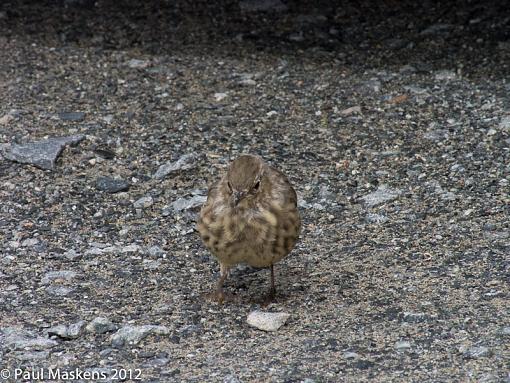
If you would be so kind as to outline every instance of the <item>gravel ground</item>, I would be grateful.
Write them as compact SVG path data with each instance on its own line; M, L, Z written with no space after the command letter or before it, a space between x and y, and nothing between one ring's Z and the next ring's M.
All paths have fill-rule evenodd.
M0 367L9 369L10 381L22 381L20 374L79 371L104 375L102 381L114 380L116 368L146 382L386 382L510 382L510 223L510 6L504 2L434 2L430 1L328 2L314 8L305 4L258 1L269 9L256 12L253 2L111 1L5 1L0 6ZM269 283L269 271L240 267L234 270L225 287L235 298L222 306L207 299L218 275L218 265L201 243L193 226L208 186L237 154L256 153L286 172L298 191L303 221L302 238L293 253L276 267L278 292L275 303L262 305ZM246 316L254 310L290 313L285 325L272 333L250 327ZM24 381L38 379L24 374Z

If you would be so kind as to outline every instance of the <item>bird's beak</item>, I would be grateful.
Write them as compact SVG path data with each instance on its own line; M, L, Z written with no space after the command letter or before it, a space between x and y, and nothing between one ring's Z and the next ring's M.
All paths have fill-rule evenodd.
M243 197L244 195L244 193L235 191L233 194L233 204L235 208Z

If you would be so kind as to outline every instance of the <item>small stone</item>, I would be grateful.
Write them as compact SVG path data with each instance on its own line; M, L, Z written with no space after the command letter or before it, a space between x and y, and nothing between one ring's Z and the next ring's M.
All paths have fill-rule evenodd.
M361 107L359 106L354 106L347 108L340 111L340 114L344 116L348 116L354 114L361 114Z
M354 352L345 352L343 355L344 359L357 359L359 358L359 354L358 354Z
M64 286L55 285L51 285L46 288L46 292L50 295L56 296L59 297L63 297L69 295L72 291L73 293L74 289Z
M267 118L268 117L271 117L276 115L279 113L273 110L272 110L266 113Z
M18 350L32 350L39 351L49 349L59 344L57 341L49 339L45 337L41 337L34 333L18 327L0 328L0 344L7 349L15 351Z
M127 325L119 329L116 333L112 335L110 339L113 346L118 348L128 344L136 345L142 340L151 334L164 335L168 335L170 331L166 326L149 325L135 326L131 325Z
M490 355L490 349L484 346L480 346L478 347L473 347L466 349L463 353L463 355L467 358L471 359L475 359L485 357Z
M251 326L264 331L276 331L283 326L290 316L290 314L283 312L276 312L278 313L270 312L254 311L249 314L247 319L247 323Z
M66 145L76 145L85 138L83 135L73 135L75 136L70 136L51 138L46 140L23 144L8 144L0 147L3 156L7 159L21 163L30 164L45 170L50 170L54 169L57 157L58 157Z
M381 214L373 213L368 213L365 217L366 222L374 224L382 224L388 221L388 217L385 216Z
M64 253L64 257L68 259L69 260L74 260L82 256L73 249L69 249Z
M411 343L408 341L397 341L394 346L397 351L406 351L410 349L411 347Z
M118 328L118 326L105 317L96 317L88 324L87 325L85 329L88 332L99 334L104 334L104 333L116 331Z
M239 84L243 86L254 86L258 83L256 81L250 78L246 78L248 79L243 79L239 81Z
M367 207L371 208L396 199L402 194L402 191L398 189L390 189L387 185L381 184L375 192L368 194L361 198L364 202Z
M48 284L53 282L57 280L62 280L68 282L70 281L78 275L76 272L68 270L62 270L60 271L53 271L47 272L41 280L42 285L43 284Z
M60 338L65 339L76 339L81 335L83 327L85 326L85 321L80 321L67 326L62 324L53 327L47 330L48 335L50 336L54 335Z
M503 327L501 330L501 335L509 335L510 337L510 327Z
M38 244L39 242L40 241L36 238L27 238L21 242L21 246L24 247L32 247Z
M505 130L510 130L510 116L506 116L502 118L498 126L500 129Z
M85 118L85 114L82 112L61 112L63 113L59 113L59 118L65 121L81 121Z
M6 125L15 119L14 118L11 114L7 114L1 117L0 118L0 125Z
M161 179L165 177L174 172L182 170L188 170L193 168L197 166L198 155L192 153L190 154L186 154L179 158L179 160L175 162L168 162L160 166L154 175L154 178Z
M442 70L437 72L436 71L435 78L438 82L439 81L453 80L454 79L457 77L455 72L454 71L446 70Z
M128 182L122 179L117 179L109 177L98 177L96 180L96 189L112 194L128 190L130 186Z
M150 62L145 60L136 59L132 59L127 62L128 67L135 69L143 69L147 68L150 64Z
M199 195L196 195L190 198L179 198L175 201L171 203L170 207L176 212L195 208L200 206L204 204L208 197Z
M490 128L487 132L487 136L492 136L496 134L497 132L497 130L493 128Z
M136 208L148 208L152 206L153 204L153 198L150 196L143 196L134 202L133 205Z
M287 10L288 8L286 4L279 0L240 0L239 3L239 8L244 12L282 12Z
M151 246L148 250L148 254L153 257L165 257L166 253L161 247L157 246Z
M228 96L227 93L215 93L214 95L214 99L218 102L222 101L224 99Z

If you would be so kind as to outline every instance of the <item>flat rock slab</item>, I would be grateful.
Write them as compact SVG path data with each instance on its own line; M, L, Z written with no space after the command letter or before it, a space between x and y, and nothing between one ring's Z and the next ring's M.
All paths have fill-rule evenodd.
M276 331L285 324L290 316L290 314L283 312L270 312L254 311L249 314L247 319L247 323L251 326L264 331Z
M374 207L382 204L388 202L392 201L398 198L402 193L402 191L398 189L394 189L390 188L386 185L380 185L377 190L369 194L362 197L361 198L364 202L367 207Z
M208 197L204 196L197 195L187 199L189 198L179 198L173 202L170 205L173 210L177 212L184 210L191 209L195 208L204 204Z
M175 162L168 162L160 166L154 175L154 178L158 179L162 179L174 172L191 169L197 166L196 161L197 163L198 157L196 154L192 153L190 154L186 154L181 157Z
M39 336L35 333L29 331L18 327L8 327L0 329L0 345L9 350L35 350L37 351L49 349L59 344L54 340Z
M53 170L55 166L56 160L66 145L74 145L82 141L86 137L83 135L72 135L74 136L69 136L50 138L46 140L23 144L8 144L0 147L1 153L5 158L16 162L30 164L45 170Z
M169 334L169 330L166 326L150 325L135 326L130 325L120 328L111 338L111 342L112 346L117 347L121 347L127 344L131 344L135 345L145 338L151 334L165 335Z
M109 193L115 193L128 190L130 186L129 182L122 179L117 179L109 177L98 177L96 180L96 189Z

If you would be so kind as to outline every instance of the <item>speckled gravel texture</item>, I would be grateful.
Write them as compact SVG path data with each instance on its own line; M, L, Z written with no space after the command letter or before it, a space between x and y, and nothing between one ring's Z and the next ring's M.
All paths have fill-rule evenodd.
M0 144L28 143L54 137L84 134L86 139L63 150L52 171L0 158L0 368L102 371L109 376L113 368L139 369L143 382L510 382L510 6L505 1L423 2L404 1L291 3L258 13L237 2L176 1L3 1L0 5ZM303 222L302 238L292 254L276 267L278 295L274 303L262 305L269 286L269 271L238 267L225 284L233 299L220 306L207 298L218 276L218 265L201 243L194 226L206 188L240 152L256 153L288 174L299 195ZM267 333L249 326L245 320L253 309L291 314L279 331ZM187 154L194 154L185 167L154 178L158 168Z

